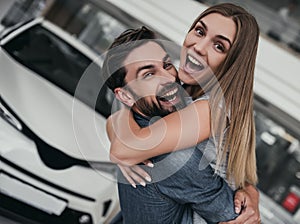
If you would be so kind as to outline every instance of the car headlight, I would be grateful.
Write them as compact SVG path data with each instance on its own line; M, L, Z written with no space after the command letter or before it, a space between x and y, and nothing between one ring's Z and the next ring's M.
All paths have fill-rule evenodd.
M1 102L1 97L0 100L0 117L7 121L9 123L20 131L22 130L22 126L20 122L7 110Z

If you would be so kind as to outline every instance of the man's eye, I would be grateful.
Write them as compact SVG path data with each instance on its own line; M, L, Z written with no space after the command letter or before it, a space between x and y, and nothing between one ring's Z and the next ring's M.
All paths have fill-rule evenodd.
M155 74L151 72L147 72L149 73L145 73L143 77L144 79L149 78Z
M218 43L216 43L215 46L217 50L217 51L221 52L225 52L225 48L222 44Z
M163 68L166 69L173 67L173 64L170 62L164 62Z

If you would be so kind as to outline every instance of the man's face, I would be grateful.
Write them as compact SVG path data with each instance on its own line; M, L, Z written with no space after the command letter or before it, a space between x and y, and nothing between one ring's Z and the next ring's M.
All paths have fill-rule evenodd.
M125 79L127 84L126 88L132 95L135 101L132 107L132 109L141 114L149 117L158 116L163 116L167 114L183 107L184 102L182 98L182 89L178 81L177 71L173 65L169 56L161 46L154 42L150 41L134 49L127 57L124 62L127 73Z

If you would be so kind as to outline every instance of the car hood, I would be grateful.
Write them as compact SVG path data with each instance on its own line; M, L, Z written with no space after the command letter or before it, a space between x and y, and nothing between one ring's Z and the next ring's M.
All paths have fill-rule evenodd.
M109 161L109 141L107 137L105 127L106 119L89 107L74 98L54 85L18 63L9 56L1 49L0 56L0 64L1 68L0 77L0 94L3 99L8 105L27 126L46 143L77 159L83 159L93 161Z

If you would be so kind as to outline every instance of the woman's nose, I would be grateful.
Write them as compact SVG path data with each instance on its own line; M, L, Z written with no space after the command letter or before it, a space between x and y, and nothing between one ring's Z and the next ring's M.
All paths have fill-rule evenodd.
M197 42L197 43L194 44L194 50L199 54L203 56L207 54L207 49L209 45L209 41L208 41L204 39L201 39L203 40Z

